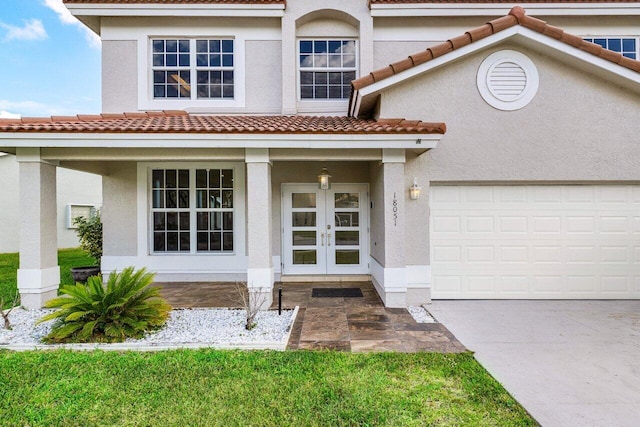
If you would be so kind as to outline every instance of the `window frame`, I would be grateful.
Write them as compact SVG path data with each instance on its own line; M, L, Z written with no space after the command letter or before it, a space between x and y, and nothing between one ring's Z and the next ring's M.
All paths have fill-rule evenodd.
M232 37L219 37L212 36L208 37L149 37L150 68L149 79L152 87L150 96L155 101L160 100L179 101L234 101L236 84L235 80L236 48L236 40ZM162 72L175 71L189 71L189 96L180 96L180 89L178 89L178 96L174 97L165 96L161 97L155 97L155 72ZM213 71L223 73L231 71L233 74L233 88L234 95L231 97L224 97L224 84L220 82L221 92L221 97L199 97L198 72L209 72ZM219 54L221 57L221 64L217 66L205 65L207 66L199 66L197 61L198 53L197 46L199 41L206 41L208 46L213 41L220 43L221 47ZM167 55L166 42L175 40L178 44L176 53L178 60L176 66L158 66L154 65L154 56L158 54L154 49L154 43L161 40L164 44L163 55ZM180 42L188 40L189 46L189 66L180 66ZM223 57L227 56L223 50L224 41L230 41L233 43L233 48L231 53L233 65L223 65ZM209 50L206 54L210 54Z
M245 253L245 233L244 229L245 219L244 185L245 181L243 165L235 162L162 162L139 164L139 171L144 177L144 191L140 192L138 199L139 206L143 197L145 209L139 218L138 242L146 241L146 256L155 257L168 257L231 256L236 257ZM233 224L233 251L197 251L197 213L204 210L196 207L196 173L197 169L208 169L233 170ZM154 247L154 222L153 213L157 211L153 206L153 170L189 170L189 206L188 210L190 214L190 251L163 251L155 252ZM219 211L229 211L228 207ZM178 212L182 209L176 208L174 211ZM159 210L166 211L166 207Z
M606 40L607 47L604 49L610 50L610 51L623 54L625 57L630 58L622 52L628 53L624 49L623 44L625 39L630 39L635 41L635 51L631 53L635 54L635 58L631 58L629 59L640 60L640 36L611 35L603 36L594 36L590 35L588 36L582 36L583 40L591 42L600 45L600 44L595 42L596 39L602 39ZM608 49L609 41L610 39L620 40L621 44L621 49L620 51Z
M195 113L205 112L212 113L227 113L240 112L245 108L246 98L245 42L247 34L241 33L232 33L225 31L215 31L205 35L198 29L183 29L179 31L153 32L141 34L136 38L138 47L137 52L138 64L145 64L138 67L137 78L138 82L137 89L137 110L143 111L164 110L182 110ZM197 98L196 93L188 98L154 98L153 67L153 51L152 40L168 40L166 39L212 40L233 39L234 43L233 61L234 81L234 98ZM192 81L195 86L197 77L197 73L194 66ZM190 54L195 62L195 52L191 51ZM198 89L194 87L193 92Z
M359 37L296 37L296 90L297 102L302 104L309 103L306 105L317 105L321 103L325 104L334 104L341 105L349 102L349 97L343 98L302 98L302 88L301 71L318 72L348 72L353 71L356 79L358 78L360 65L359 60ZM355 63L354 67L326 67L322 68L318 67L302 68L300 63L301 49L301 42L310 40L310 42L323 41L327 42L334 41L351 41L355 42L355 47L354 51L355 59Z

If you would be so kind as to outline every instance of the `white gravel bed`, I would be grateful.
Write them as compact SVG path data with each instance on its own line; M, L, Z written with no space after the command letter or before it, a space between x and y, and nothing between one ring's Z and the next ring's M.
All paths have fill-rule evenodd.
M277 311L265 311L258 313L256 320L257 326L250 331L245 329L245 311L236 309L176 309L171 311L165 327L138 340L128 339L122 344L77 345L78 348L106 348L110 346L131 349L160 347L164 348L183 347L257 348L285 349L297 310L283 310L282 315L278 315ZM9 315L12 330L4 330L4 324L0 320L0 348L44 348L56 346L42 344L42 338L49 333L53 320L35 326L36 321L53 310L26 310L16 307Z
M436 321L424 307L420 306L409 306L408 309L409 312L417 323L437 323Z

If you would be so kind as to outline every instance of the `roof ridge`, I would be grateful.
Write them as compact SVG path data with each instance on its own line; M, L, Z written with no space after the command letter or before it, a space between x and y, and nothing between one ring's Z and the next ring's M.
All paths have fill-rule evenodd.
M628 58L619 53L608 50L594 43L586 41L575 35L566 32L562 29L548 24L543 20L527 15L525 9L520 6L514 6L507 15L490 21L481 26L472 29L461 35L429 47L425 50L412 55L402 60L372 72L351 82L354 91L365 87L426 62L439 57L514 26L519 25L547 36L606 60L640 73L640 61Z

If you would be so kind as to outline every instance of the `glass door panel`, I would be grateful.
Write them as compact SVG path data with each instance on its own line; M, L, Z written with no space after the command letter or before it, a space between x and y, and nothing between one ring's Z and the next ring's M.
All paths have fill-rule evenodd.
M368 244L367 211L363 209L368 206L366 184L334 184L332 190L319 190L315 184L284 184L283 189L283 274L368 274L367 260L363 254L368 254Z
M287 270L291 274L322 274L325 269L325 263L326 254L324 250L320 250L324 242L324 234L322 241L320 237L323 230L324 205L321 192L313 187L297 185L287 187L287 191L283 191L283 207L284 227L286 231L283 235L283 264L288 266Z

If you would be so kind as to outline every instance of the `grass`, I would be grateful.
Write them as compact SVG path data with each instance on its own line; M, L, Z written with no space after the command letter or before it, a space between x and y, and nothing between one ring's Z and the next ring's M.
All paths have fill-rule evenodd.
M238 426L459 426L518 426L537 425L521 406L478 364L470 353L447 355L428 353L405 354L401 353L360 354L298 351L291 352L190 350L143 353L49 351L13 352L0 350L0 426L155 426L177 425ZM11 299L16 292L17 254L0 254L0 298ZM62 284L72 284L69 268L94 263L81 250L59 250Z
M17 270L19 267L19 255L16 253L5 253L0 255L0 300L4 299L5 303L3 308L8 308L13 301L17 293ZM81 250L77 249L62 249L58 251L58 261L61 272L61 284L73 284L73 280L69 269L73 267L92 265L96 262L94 259L88 256Z
M0 371L2 375L0 390L0 424L10 426L163 425L286 426L413 426L437 425L518 426L537 425L523 409L475 360L470 353L451 355L427 353L405 354L398 353L354 354L334 352L256 352L197 350L138 353L48 351L19 353L0 351Z

